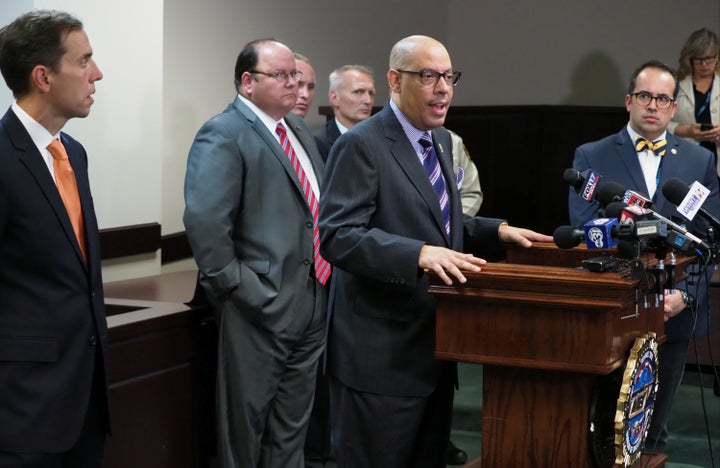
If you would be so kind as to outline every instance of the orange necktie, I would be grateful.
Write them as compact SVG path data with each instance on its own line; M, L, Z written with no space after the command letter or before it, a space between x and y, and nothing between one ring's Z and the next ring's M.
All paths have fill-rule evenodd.
M71 166L65 149L63 145L59 140L55 139L46 147L54 159L54 170L57 187L64 204L72 225L83 256L87 262L87 258L82 211L75 175Z

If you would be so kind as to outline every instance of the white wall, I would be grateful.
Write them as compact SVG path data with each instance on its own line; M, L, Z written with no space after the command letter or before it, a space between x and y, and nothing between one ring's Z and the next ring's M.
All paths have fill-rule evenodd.
M386 73L389 50L398 39L411 34L429 34L446 43L456 68L465 73L455 95L455 105L558 104L621 105L630 73L636 65L652 57L675 64L682 43L690 32L702 26L720 30L720 3L716 0L648 0L595 2L588 0L555 0L541 3L534 0L369 0L358 2L346 0L264 1L238 0L34 0L1 1L0 18L4 22L30 7L63 9L77 15L85 24L98 63L106 76L97 86L96 101L88 119L73 119L65 129L86 145L90 158L90 176L100 227L107 228L159 221L164 235L182 231L183 183L187 153L196 131L205 120L224 109L234 97L233 76L235 60L242 46L252 39L273 36L312 59L318 82L315 104L307 119L312 127L319 127L324 120L316 114L318 105L327 105L327 76L334 67L349 63L369 64L376 71L377 104L383 104L387 95ZM105 280L153 274L160 271L159 254L104 262ZM8 93L1 84L0 103L7 107Z

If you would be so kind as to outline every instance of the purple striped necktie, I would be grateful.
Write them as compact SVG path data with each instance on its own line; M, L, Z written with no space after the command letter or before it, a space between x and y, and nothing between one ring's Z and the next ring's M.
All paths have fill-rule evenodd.
M313 217L313 235L314 263L315 275L319 282L325 286L331 274L331 265L319 254L319 240L318 217L319 205L311 186L310 182L305 173L287 135L286 127L281 123L278 123L276 129L283 150L289 159L296 173Z
M423 166L427 174L435 192L438 198L446 233L450 235L450 206L448 194L437 155L432 142L432 138L429 132L424 132L419 140L419 144L423 147L423 152L421 157Z

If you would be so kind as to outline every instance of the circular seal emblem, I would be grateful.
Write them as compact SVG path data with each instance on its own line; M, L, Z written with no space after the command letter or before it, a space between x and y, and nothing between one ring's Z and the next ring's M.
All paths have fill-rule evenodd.
M626 366L619 394L615 416L615 461L616 465L627 467L633 464L641 455L652 414L658 382L658 364L656 335L652 332L637 338L630 352Z

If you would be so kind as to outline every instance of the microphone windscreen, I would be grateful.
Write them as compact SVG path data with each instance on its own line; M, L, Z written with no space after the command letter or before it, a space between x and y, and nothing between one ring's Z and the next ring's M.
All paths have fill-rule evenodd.
M560 226L554 231L553 236L554 243L560 248L567 249L578 246L584 238L584 233L573 226Z
M571 168L569 168L564 171L563 176L563 180L573 188L577 189L583 184L583 179L581 175L578 171Z
M608 181L600 185L597 190L596 197L601 206L606 206L613 202L622 200L626 191L625 187L618 183L612 181Z
M689 185L679 178L675 177L665 181L662 187L662 192L667 200L676 205L680 205L689 191Z
M620 201L616 201L608 204L607 205L604 211L606 217L611 218L620 218L622 214L623 209L627 207L627 205Z

